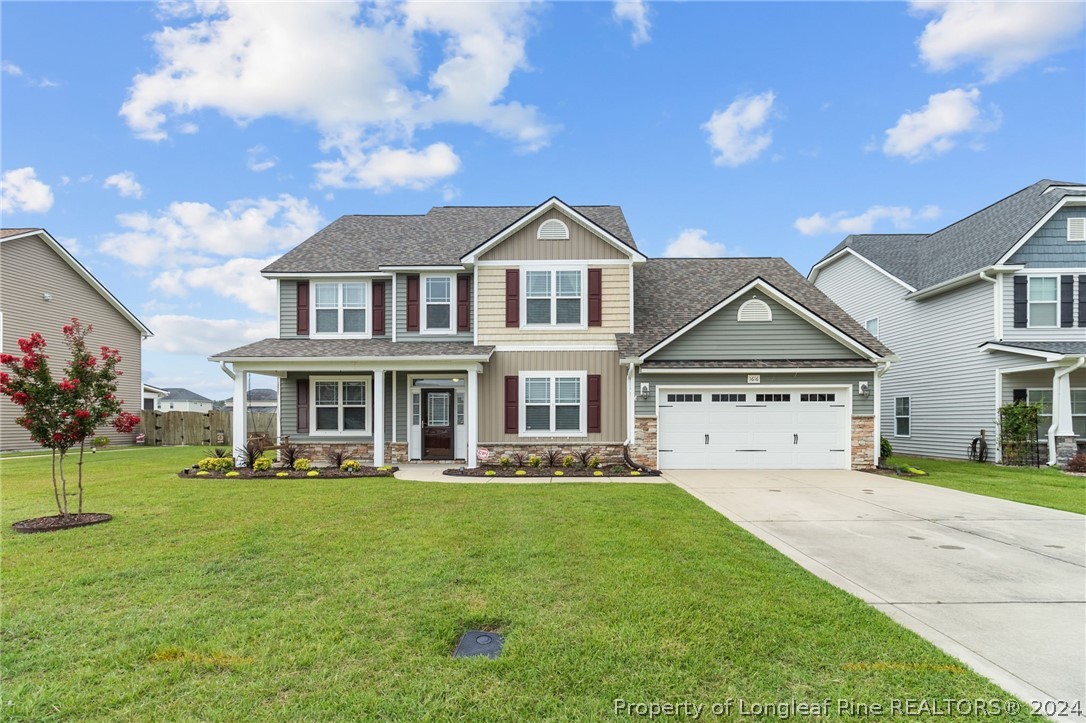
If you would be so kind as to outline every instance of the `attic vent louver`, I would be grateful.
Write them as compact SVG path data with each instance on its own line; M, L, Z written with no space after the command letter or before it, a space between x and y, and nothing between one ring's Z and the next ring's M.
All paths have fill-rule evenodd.
M1086 241L1086 217L1071 217L1067 219L1068 229L1068 241L1077 242Z
M569 240L569 229L563 221L556 219L550 219L545 221L539 226L537 238L541 240Z
M759 299L754 298L743 303L738 310L737 321L742 322L767 322L772 321L772 313L771 309L767 303Z

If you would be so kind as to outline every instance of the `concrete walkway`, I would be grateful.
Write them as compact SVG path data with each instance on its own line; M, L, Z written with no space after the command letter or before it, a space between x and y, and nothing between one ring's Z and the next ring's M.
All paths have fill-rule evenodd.
M1086 708L1086 516L876 475L844 471L678 471L665 474L670 480L812 572L869 603L1024 700L1081 701Z
M672 481L660 476L618 477L603 476L597 477L558 476L526 477L484 477L444 475L444 470L451 468L452 464L411 463L398 465L400 469L393 474L396 479L425 482L435 482L469 484L531 484L554 483L632 483L667 484Z

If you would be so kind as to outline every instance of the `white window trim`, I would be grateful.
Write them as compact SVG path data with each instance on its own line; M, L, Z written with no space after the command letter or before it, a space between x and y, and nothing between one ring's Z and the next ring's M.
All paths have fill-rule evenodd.
M912 400L911 396L895 396L893 400L894 437L899 438L910 438L912 429ZM902 418L909 419L909 434L898 434L897 420ZM900 399L907 399L908 403L909 411L908 415L899 415L897 411L897 401Z
M1027 285L1026 295L1027 299L1027 328L1042 329L1055 329L1060 328L1060 316L1061 288L1060 277L1057 275L1029 275ZM1054 301L1033 301L1031 298L1031 287L1035 279L1052 279L1055 283L1056 297ZM1055 306L1055 323L1051 325L1041 325L1033 323L1032 314L1032 308L1034 304L1050 304Z
M420 314L419 333L433 335L448 335L457 333L457 278L456 274L437 273L439 274L420 274ZM450 301L449 326L445 328L427 328L427 316L426 311L427 303L427 281L431 278L449 278L450 290Z
M1026 389L1027 395L1027 403L1031 403L1029 398L1031 393L1040 392L1046 392L1053 395L1053 405L1055 401L1052 387L1035 387ZM1050 413L1046 414L1042 413L1038 416L1048 418L1049 422L1048 426L1041 425L1039 420L1039 431L1045 433L1052 425L1054 415ZM1086 413L1074 413L1072 407L1072 419L1077 417L1086 418ZM1086 391L1086 387L1071 387L1071 391Z
M335 436L344 437L372 437L372 418L373 414L372 399L372 377L366 376L309 376L309 431L308 436L313 437ZM365 428L361 430L317 430L316 399L315 382L359 382L363 383L365 414L364 420ZM342 385L340 385L337 408L341 410L343 405ZM342 414L339 414L340 425L342 423Z
M525 371L519 373L518 406L518 416L519 436L523 437L558 438L587 437L587 371ZM553 427L556 402L555 378L578 378L580 382L580 410L579 429L575 431L564 430L543 432L526 430L526 382L527 378L549 378L551 382L551 419Z
M526 330L540 330L587 329L588 291L587 265L562 265L558 266L549 266L545 269L520 267L520 287L519 300L520 328ZM527 271L547 271L551 273L551 323L547 324L527 323ZM561 271L575 271L580 273L581 277L581 321L576 324L557 324L557 273Z
M864 328L870 333L877 339L879 339L881 330L879 317L876 316L871 318L864 322ZM869 326L873 321L875 325L875 331L871 332Z
M338 279L322 278L311 281L310 286L309 320L310 326L310 338L372 339L372 285L369 280L356 278L344 278ZM317 284L340 284L339 295L339 328L342 329L343 323L343 300L342 283L359 283L363 285L363 298L365 302L364 312L366 332L362 334L335 332L337 333L318 332L316 319L317 313Z

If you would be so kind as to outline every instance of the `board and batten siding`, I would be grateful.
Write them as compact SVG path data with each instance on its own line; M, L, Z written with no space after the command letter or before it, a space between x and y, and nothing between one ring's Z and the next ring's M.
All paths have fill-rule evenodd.
M590 351L541 351L494 352L479 378L479 445L484 446L498 444L534 444L555 446L585 444L621 444L626 438L625 408L626 384L626 369L618 364L618 352ZM506 376L517 376L523 371L567 371L601 375L601 432L579 437L525 437L504 433L504 380ZM583 404L588 390L582 390Z
M949 458L966 458L971 440L984 428L989 438L996 439L996 369L1006 370L1035 363L1035 359L983 351L977 347L994 338L994 290L991 282L979 281L921 301L905 300L906 289L856 258L847 255L821 270L814 284L861 323L877 315L881 340L899 357L880 381L880 412L881 434L893 444L896 453ZM909 437L895 435L895 397L911 398L911 433Z
M713 360L856 359L862 357L763 293L751 292L735 300L652 355L652 360ZM772 312L772 321L737 321L737 312L743 303L756 297L768 304Z
M279 279L279 317L280 321L279 338L308 338L297 334L297 293L298 281L286 279ZM377 338L391 337L392 321L392 305L391 300L392 292L391 288L392 284L391 279L384 279L386 286L385 321L385 334ZM372 291L371 293L370 303L372 308ZM368 317L367 322L371 321Z
M558 210L554 208L480 256L480 260L491 261L548 260L559 260L576 261L588 259L628 259L627 254ZM563 221L569 229L569 240L541 240L537 238L539 226L550 218Z
M1086 218L1086 205L1068 205L1056 212L1009 260L1009 264L1040 268L1067 268L1086 269L1086 242L1068 242L1068 217Z
M1086 341L1086 327L1079 326L1079 308L1078 299L1080 275L1086 275L1086 257L1080 261L1080 268L1069 268L1053 274L1006 274L1002 276L1003 340L1024 342L1035 341ZM1014 328L1014 278L1021 275L1030 276L1055 276L1057 280L1057 288L1062 295L1060 276L1069 275L1075 277L1072 285L1074 326L1065 328L1060 326L1045 328ZM1059 323L1060 307L1057 305L1057 323ZM1084 257L1086 254L1086 244L1078 244L1083 247Z
M407 280L408 274L398 274L396 281L396 297L395 301L397 332L397 342L423 341L427 342L438 341L473 341L474 305L469 303L469 330L465 332L456 332L452 334L433 334L407 330ZM423 274L418 274L420 278L419 325L421 329L425 321L425 290ZM457 303L451 308L452 322L455 328L457 318ZM455 272L452 276L455 294L458 281L458 276ZM391 313L392 304L387 304L386 312ZM386 329L391 329L391 318L386 323ZM388 299L392 299L390 287L388 294Z
M640 392L643 382L649 385L648 394L643 398L639 393L635 401L635 415L641 417L656 417L656 386L722 386L741 387L750 393L755 393L763 389L790 386L825 385L852 385L852 412L853 416L874 415L873 395L864 396L859 393L859 382L872 383L874 371L858 369L829 373L816 373L797 370L759 372L761 380L758 384L747 384L747 373L706 371L706 372L677 374L648 371L638 371L635 383L635 391Z
M601 266L602 297L601 301L602 325L578 329L563 328L553 329L506 327L505 286L506 268L485 266L476 268L478 290L477 312L478 344L540 343L540 345L569 343L614 345L616 333L630 333L630 271L627 265ZM587 304L587 288L582 303ZM508 268L517 268L512 262Z
M3 315L1 347L2 352L20 354L16 340L37 331L45 337L52 371L55 376L62 376L67 357L62 328L74 316L94 329L87 338L88 348L93 351L104 345L118 349L123 357L117 368L124 373L118 380L118 397L124 401L124 410L139 415L142 404L141 362L141 335L139 330L79 275L38 236L0 242L0 311ZM39 447L15 421L22 409L5 397L0 399L0 450L34 449ZM131 444L139 430L123 435L107 425L99 429L98 434L110 437L114 443ZM51 294L51 300L44 301L44 293Z

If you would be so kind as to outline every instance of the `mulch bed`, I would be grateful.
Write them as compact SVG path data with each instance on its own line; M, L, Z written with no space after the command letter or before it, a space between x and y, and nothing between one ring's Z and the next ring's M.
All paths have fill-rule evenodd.
M248 469L236 469L237 476L226 477L226 473L214 471L203 474L198 474L198 470L188 469L184 470L177 475L181 478L210 479L225 479L229 480L254 478L275 480L280 479L331 479L373 477L391 477L399 468L395 466L383 469L364 466L355 472L347 473L333 467L313 468L320 474L310 477L306 471L299 471L273 468L272 470L259 472ZM285 476L278 475L285 472Z
M78 513L65 516L61 515L48 516L24 520L12 524L12 529L20 533L28 533L47 532L80 527L107 522L112 519L112 515L104 513Z
M505 468L494 466L481 466L476 468L454 468L444 470L443 474L449 476L459 476L505 478L534 477L550 477L555 476L555 472L561 471L563 477L591 478L599 476L612 477L659 476L660 472L655 470L646 472L643 471L636 475L631 474L633 470L625 468L620 472L612 472L609 466L596 469L580 468L557 468L541 467ZM595 475L595 471L601 471L602 475ZM497 473L488 476L487 472ZM516 474L519 470L525 474Z

